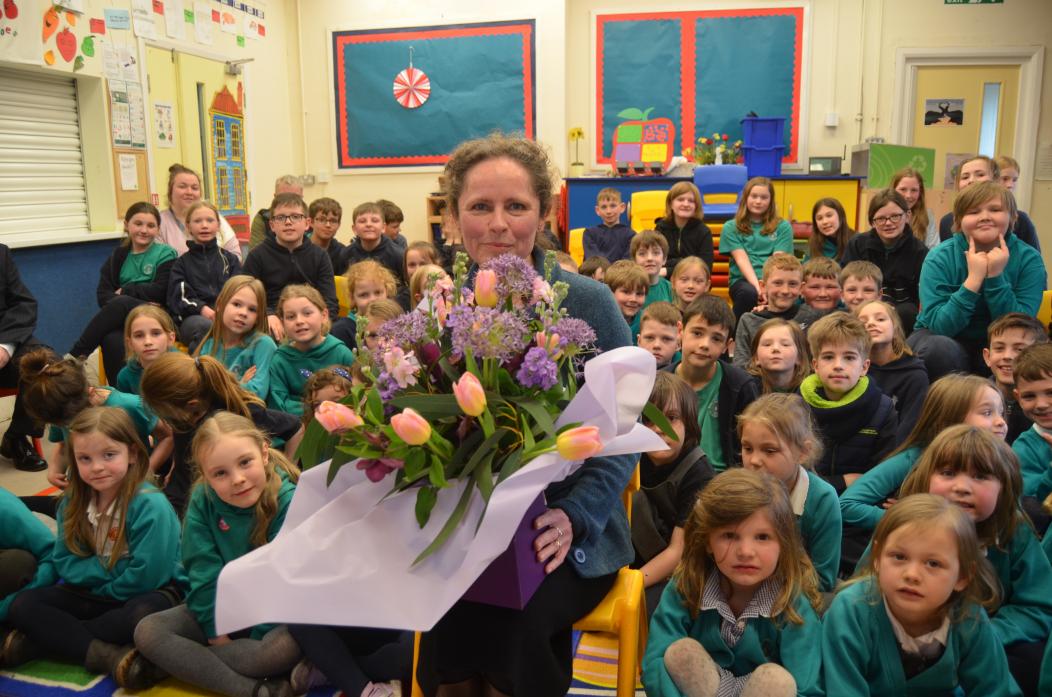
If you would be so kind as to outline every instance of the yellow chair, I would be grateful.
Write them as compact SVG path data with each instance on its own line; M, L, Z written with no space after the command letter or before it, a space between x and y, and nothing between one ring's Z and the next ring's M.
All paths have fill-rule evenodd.
M347 278L343 275L335 275L334 279L339 308L339 314L342 318L348 316L350 309L350 296L348 282Z
M668 193L667 189L659 191L648 191L634 192L631 196L628 212L631 228L636 231L654 229L655 219L665 216L665 203Z
M1046 290L1043 294L1042 300L1036 316L1048 332L1050 323L1052 323L1052 290Z
M646 643L648 623L645 605L643 575L640 570L625 567L620 570L613 586L604 599L588 615L574 623L573 628L580 631L604 632L618 635L617 697L635 697L637 677L641 669L642 654ZM633 494L640 489L640 473L638 464L632 477L622 495L627 517L631 521ZM420 632L415 634L411 697L424 697L416 679L416 670L419 652Z
M584 261L583 238L585 228L574 228L569 231L568 242L568 252L579 266Z

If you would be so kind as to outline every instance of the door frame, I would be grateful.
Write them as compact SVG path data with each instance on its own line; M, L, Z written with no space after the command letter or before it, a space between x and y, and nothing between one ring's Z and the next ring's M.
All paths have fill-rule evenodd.
M140 79L146 95L144 107L147 111L147 129L149 142L147 150L149 177L148 183L150 190L157 193L160 199L159 209L163 206L164 189L158 187L158 182L154 181L152 160L154 144L153 124L149 101L148 79L145 58L147 46L167 51L173 51L225 64L231 62L232 58L218 51L194 45L187 45L160 37L148 39L140 37L137 39L139 56L144 57L140 62ZM246 95L251 93L251 62L242 64L241 77ZM245 147L245 172L251 172L254 158L252 150L247 145L247 132L243 132ZM246 203L250 218L253 214L251 208L252 195L250 178L246 176ZM246 98L243 110L244 123L248 123L250 107ZM201 172L202 176L207 176L207 172Z
M1024 46L984 47L921 47L897 49L891 128L892 142L910 144L914 128L917 73L919 68L935 66L1012 65L1019 66L1019 101L1016 111L1015 135L1011 150L1012 156L1019 161L1021 170L1027 176L1020 177L1015 193L1020 209L1028 209L1032 189L1040 114L1044 56L1044 46Z

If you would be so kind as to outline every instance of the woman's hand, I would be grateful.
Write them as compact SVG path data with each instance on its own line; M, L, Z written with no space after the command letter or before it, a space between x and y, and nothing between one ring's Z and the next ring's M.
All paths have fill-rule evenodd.
M998 246L990 250L986 253L987 261L987 267L986 278L992 278L999 276L1005 268L1009 260L1009 252L1005 242L1004 235L999 235Z
M534 546L539 562L547 562L545 566L545 573L549 574L555 571L564 561L571 547L573 536L572 526L568 517L563 510L556 508L550 508L534 520L534 528L542 531L534 541Z

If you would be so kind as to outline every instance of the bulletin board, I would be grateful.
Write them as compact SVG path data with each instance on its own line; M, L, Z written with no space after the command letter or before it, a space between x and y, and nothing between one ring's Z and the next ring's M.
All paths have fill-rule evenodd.
M650 119L670 118L679 134L680 150L695 146L697 138L718 132L729 134L731 141L741 137L740 120L750 112L762 117L786 117L784 140L786 147L783 163L797 163L800 151L801 92L804 80L805 6L775 8L595 15L595 132L601 136L595 140L595 162L611 163L613 135L624 109L651 110Z
M337 162L339 170L400 166L441 165L459 142L497 130L535 136L535 24L533 20L374 30L332 32ZM416 92L407 95L405 79L409 66L420 73L408 72Z
M148 189L148 171L145 151L137 148L114 148L112 154L117 211L122 218L126 210L133 204L140 201L150 201L150 195ZM134 161L134 169L130 166Z

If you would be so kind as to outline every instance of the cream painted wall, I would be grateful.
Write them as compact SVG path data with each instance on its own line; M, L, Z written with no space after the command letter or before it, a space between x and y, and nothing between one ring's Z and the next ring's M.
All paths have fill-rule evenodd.
M235 35L222 32L217 24L213 25L214 45L206 46L195 43L193 25L185 24L187 36L182 42L160 38L155 44L220 60L253 59L244 68L246 99L246 137L250 196L255 207L269 203L274 179L287 171L299 172L303 167L303 124L298 61L288 59L298 54L297 0L268 0L259 4L265 6L266 37L259 40L247 40L244 48L237 46ZM99 165L89 168L88 185L92 232L106 232L121 228L116 219L124 213L114 207L115 185L112 170L111 145L101 73L101 51L97 48L95 57L87 60L84 70L77 73L78 88L82 95L82 135L85 153L100 152L99 156L90 158ZM90 18L101 18L106 7L130 9L130 0L87 0L79 21L86 25ZM142 65L146 57L138 54L141 44L131 31L107 31L101 40L132 47ZM69 65L58 60L54 69L43 66L31 68L70 73ZM154 185L164 206L166 181L158 181ZM162 15L154 15L157 19L158 36L166 36ZM39 36L39 20L23 16L32 23L32 36ZM5 64L0 54L0 64L18 69L25 66ZM85 102L85 93L97 95ZM192 1L186 0L184 6L192 8Z
M1008 0L1002 5L962 6L945 5L943 0L796 0L810 8L810 53L804 55L810 72L802 113L807 156L839 155L868 136L890 137L896 50L903 47L1040 45L1046 47L1038 144L1052 144L1052 3L1047 0ZM566 24L567 44L566 67L567 125L585 125L587 152L593 152L592 100L592 13L633 13L645 8L638 0L568 0ZM1052 181L1034 181L1028 209L1042 237L1047 264L1052 264ZM644 6L649 11L714 9L756 6L763 2L691 0L668 0ZM824 127L824 115L834 111L839 118L837 127ZM1033 172L1023 172L1023 176L1033 179Z
M352 237L349 211L360 203L381 198L392 200L402 208L405 216L402 230L409 240L427 239L425 200L428 194L438 189L437 178L440 168L398 169L382 172L371 171L344 173L336 172L330 31L335 30L406 27L523 19L536 19L537 138L551 148L554 162L565 172L566 152L566 102L565 83L567 35L563 0L537 0L523 7L483 3L476 0L449 0L439 3L404 0L300 0L300 34L303 96L302 105L306 154L303 173L330 176L329 183L319 183L304 190L307 200L327 195L340 201L345 211L344 223L337 236L346 242Z

